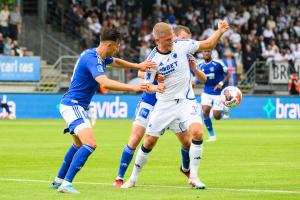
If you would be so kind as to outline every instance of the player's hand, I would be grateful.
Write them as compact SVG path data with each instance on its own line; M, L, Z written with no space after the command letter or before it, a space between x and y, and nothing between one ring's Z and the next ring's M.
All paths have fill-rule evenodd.
M197 68L196 61L193 59L189 59L189 66L192 71L195 71Z
M154 62L152 61L146 61L142 62L138 64L137 63L137 68L142 71L146 71L150 69L154 68L158 65Z
M145 83L140 83L140 84L133 86L133 92L134 92L145 91L143 92L147 91L148 85Z
M158 73L156 79L157 77L157 81L160 83L164 83L164 76L160 73Z
M159 83L157 86L157 92L162 93L165 91L165 87L166 88L164 83Z
M147 91L145 92L151 93L160 92L158 93L163 93L165 89L165 85L164 83L160 83L159 85L148 84L147 87Z
M222 89L222 85L219 84L215 86L214 89L215 90L221 90Z
M223 20L221 21L219 21L218 24L218 30L220 30L222 34L226 32L229 28L229 25L227 21Z

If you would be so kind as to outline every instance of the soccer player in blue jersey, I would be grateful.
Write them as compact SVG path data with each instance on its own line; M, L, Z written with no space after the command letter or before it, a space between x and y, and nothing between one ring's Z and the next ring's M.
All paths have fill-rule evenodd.
M114 183L114 187L120 187L123 183L124 176L131 161L133 157L136 148L140 142L144 135L148 123L149 117L152 111L157 100L155 93L150 93L144 92L142 95L141 100L138 104L136 110L136 116L134 120L130 137L128 142L124 148L122 153L117 177ZM190 138L185 129L178 126L168 127L172 130L175 130L177 138L178 138L182 146L181 147L182 163L179 169L184 174L189 178L189 154ZM191 33L188 27L179 25L174 28L174 39L187 38L191 38ZM205 82L206 78L204 74L196 68L191 68L194 72L200 81ZM149 55L147 59L151 59L158 51L152 51ZM144 77L144 73L140 73L139 77ZM156 79L153 84L159 84Z
M228 69L222 62L212 59L212 50L203 50L203 56L205 62L198 65L198 69L202 71L206 74L207 80L205 83L204 90L201 96L201 101L202 109L204 120L205 125L209 133L209 139L206 141L215 141L216 137L213 128L210 116L211 109L213 109L213 116L216 120L220 120L224 114L230 110L224 106L221 102L220 98L220 94L222 90L225 86L227 82L231 75L228 71Z
M70 86L68 90L63 96L60 103L60 112L65 121L67 122L68 130L71 134L73 139L73 143L67 152L57 176L51 185L51 187L57 189L58 192L75 194L80 193L72 185L72 181L77 173L84 165L89 157L96 147L96 139L87 116L87 110L92 98L100 84L106 88L114 90L131 92L146 91L148 86L144 83L133 86L115 81L110 79L105 75L106 65L109 64L115 67L136 68L134 69L145 70L155 66L155 62L145 62L138 64L132 63L116 58L112 58L113 54L118 50L120 42L120 33L115 29L106 29L102 32L99 47L86 50L82 53L76 63L71 80Z

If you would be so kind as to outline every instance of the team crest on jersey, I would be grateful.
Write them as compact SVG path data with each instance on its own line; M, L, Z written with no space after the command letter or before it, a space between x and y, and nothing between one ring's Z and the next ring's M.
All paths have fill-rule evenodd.
M174 60L175 59L177 58L177 54L175 52L173 55Z
M209 69L212 73L214 71L214 67L210 67Z

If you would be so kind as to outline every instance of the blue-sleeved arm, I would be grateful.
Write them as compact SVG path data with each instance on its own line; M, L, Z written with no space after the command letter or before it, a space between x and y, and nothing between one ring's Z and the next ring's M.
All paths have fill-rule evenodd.
M87 68L92 75L94 79L95 77L96 79L96 77L101 75L105 75L106 66L105 63L95 57L90 57L88 61L87 62Z

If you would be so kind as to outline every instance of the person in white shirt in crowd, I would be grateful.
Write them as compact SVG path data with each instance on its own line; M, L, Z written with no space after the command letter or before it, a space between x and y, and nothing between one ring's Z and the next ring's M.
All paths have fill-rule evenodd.
M2 33L4 37L9 36L9 27L8 25L9 21L9 17L10 13L7 5L4 5L2 9L0 11L0 32Z

